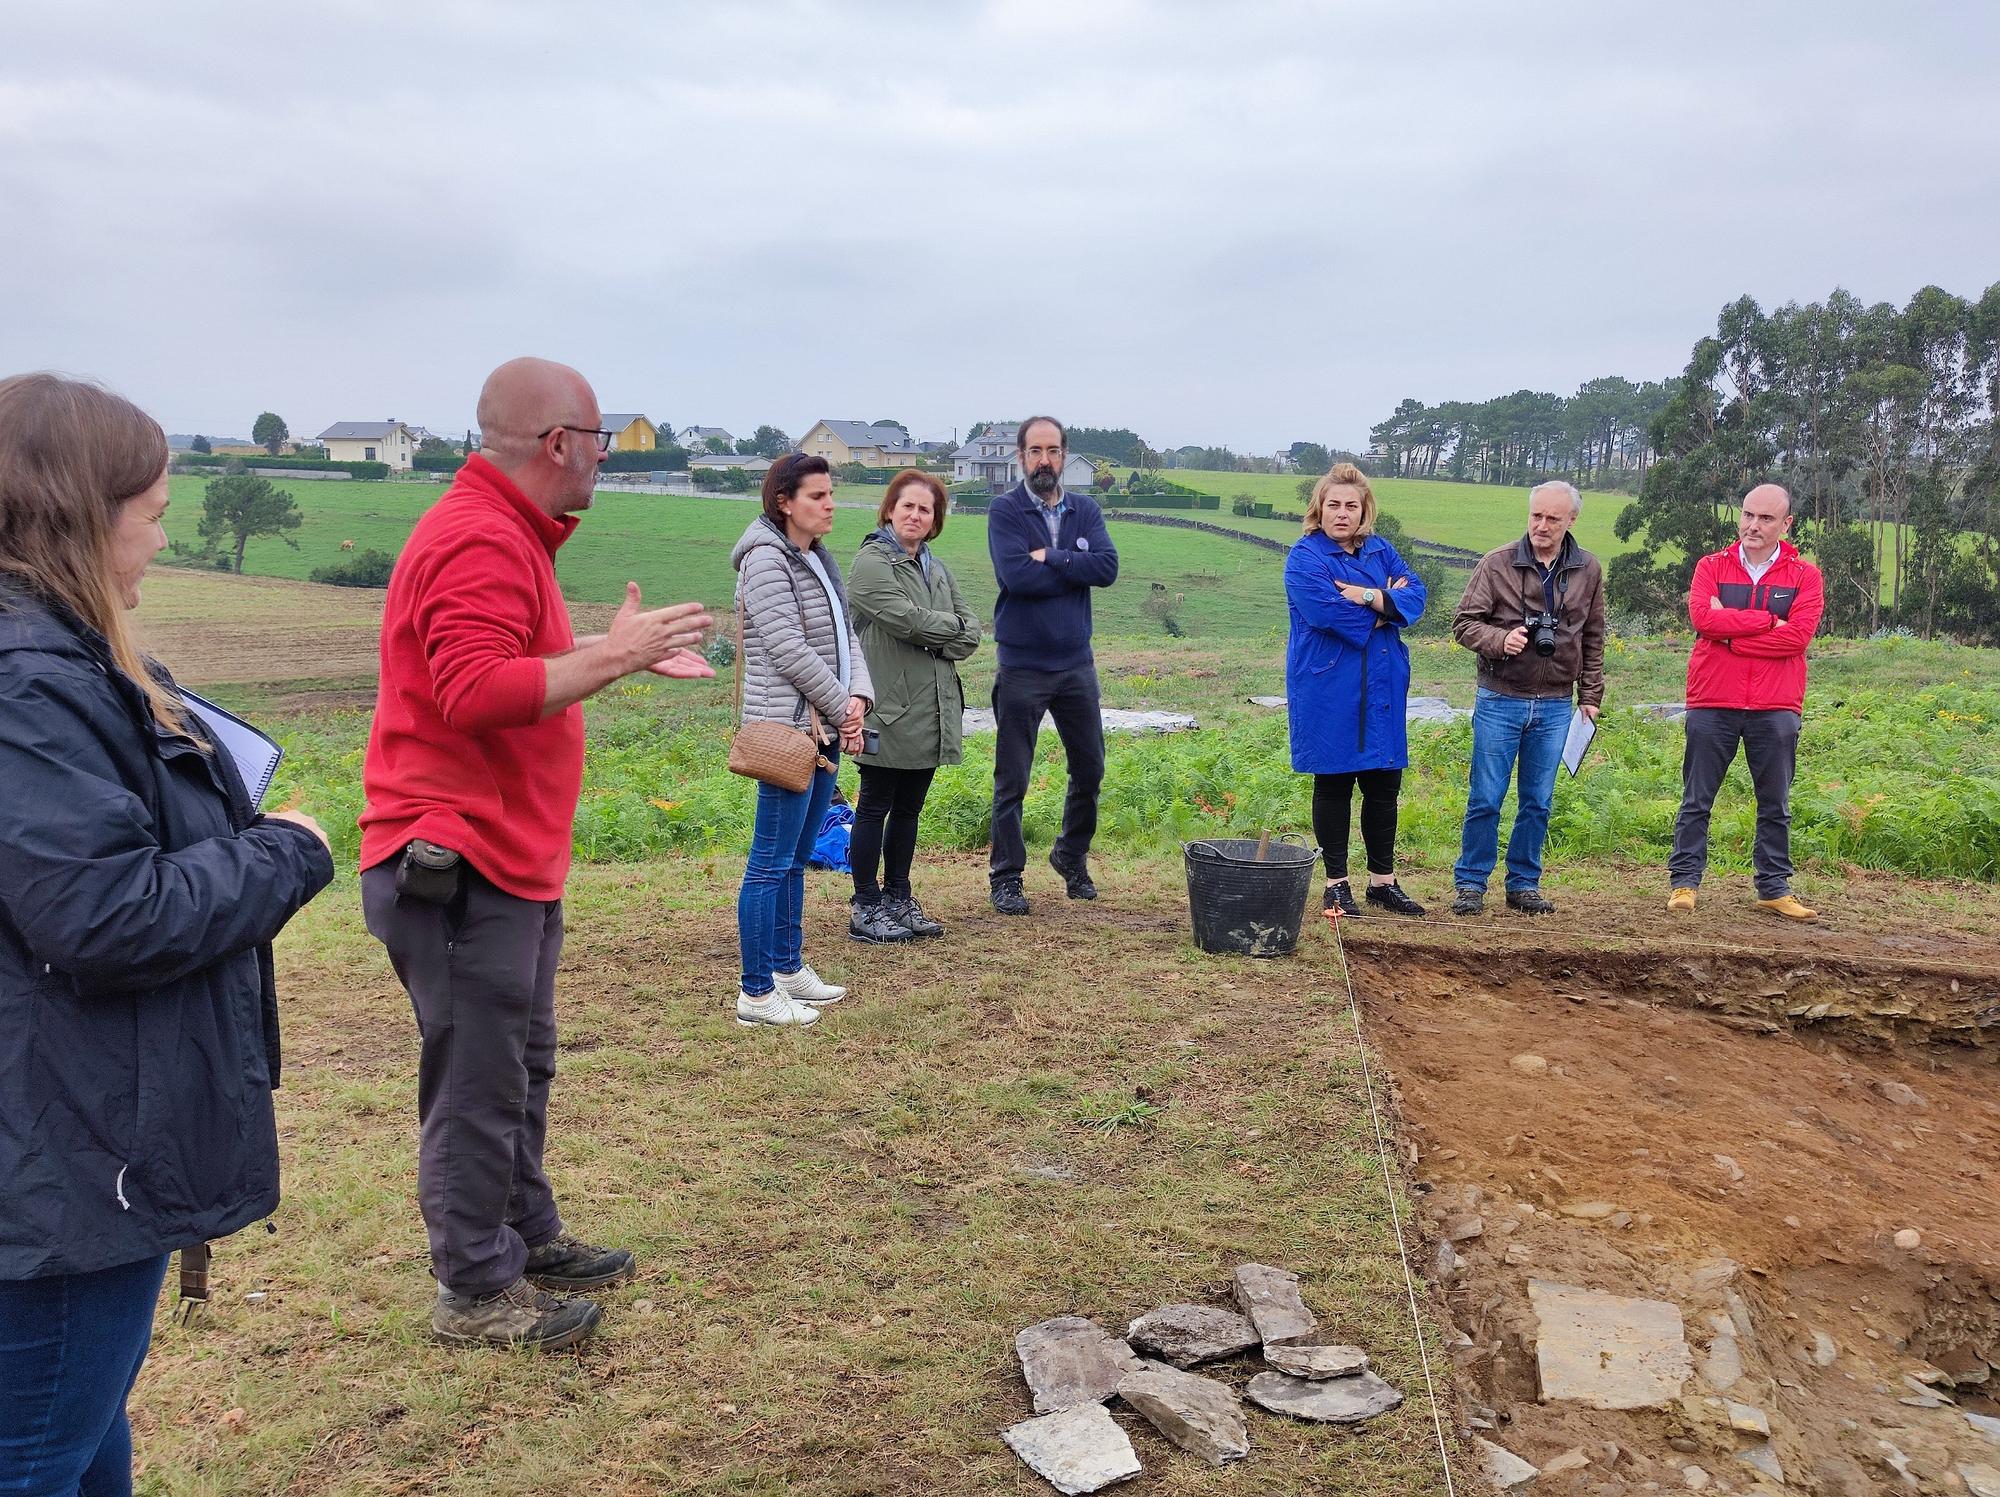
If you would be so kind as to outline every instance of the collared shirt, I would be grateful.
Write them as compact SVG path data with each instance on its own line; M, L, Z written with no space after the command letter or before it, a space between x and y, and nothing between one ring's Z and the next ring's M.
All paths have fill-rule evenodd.
M1067 492L1058 488L1059 499L1052 505L1043 502L1030 486L1028 491L1031 498L1035 499L1048 530L1051 548L1057 545L1062 518L1068 513Z
M1769 556L1760 564L1752 564L1739 541L1737 552L1739 561L1750 578L1753 587L1761 582L1762 577L1777 563L1780 547L1774 546Z

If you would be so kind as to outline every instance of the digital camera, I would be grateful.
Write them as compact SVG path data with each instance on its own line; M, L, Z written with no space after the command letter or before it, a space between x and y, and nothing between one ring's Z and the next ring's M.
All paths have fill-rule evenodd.
M1544 657L1553 657L1557 646L1557 630L1560 624L1558 615L1546 611L1526 617L1525 624L1531 646L1537 655Z

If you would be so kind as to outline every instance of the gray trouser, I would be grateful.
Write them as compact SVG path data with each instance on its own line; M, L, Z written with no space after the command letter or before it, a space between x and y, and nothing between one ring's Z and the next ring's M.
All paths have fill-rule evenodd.
M497 888L467 864L461 893L446 907L396 895L395 858L364 871L361 882L366 925L387 949L397 976L410 996L421 1038L418 1096L420 1139L418 1193L436 1277L447 1289L476 1296L498 1292L522 1275L528 1248L551 1240L562 1227L543 1163L548 1097L557 1055L553 987L564 931L561 901L524 901Z
M1794 776L1801 715L1787 710L1752 711L1696 708L1685 713L1684 790L1668 867L1672 887L1698 887L1706 866L1709 819L1714 798L1741 744L1752 779L1757 807L1753 859L1757 896L1771 900L1789 893L1793 868L1789 848L1789 795Z

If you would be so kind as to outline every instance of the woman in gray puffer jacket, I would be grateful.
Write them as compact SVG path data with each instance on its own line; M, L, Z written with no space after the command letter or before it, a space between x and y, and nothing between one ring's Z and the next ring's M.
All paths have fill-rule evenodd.
M766 472L762 513L732 551L742 612L743 720L784 722L811 730L816 714L824 761L806 790L792 792L760 782L752 841L737 904L742 973L736 1011L739 1024L810 1024L818 1018L818 1005L839 1001L846 989L823 982L803 960L804 868L833 792L838 752L861 750L863 720L874 698L867 665L854 633L839 567L821 540L831 529L835 514L829 465L819 456L789 453Z

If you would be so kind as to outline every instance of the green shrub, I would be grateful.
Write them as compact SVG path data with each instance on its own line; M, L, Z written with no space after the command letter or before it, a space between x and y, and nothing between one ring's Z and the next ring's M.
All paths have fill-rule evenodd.
M310 581L338 586L365 588L383 588L388 585L395 560L393 556L374 548L370 548L347 560L314 569L310 574Z

